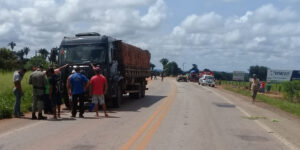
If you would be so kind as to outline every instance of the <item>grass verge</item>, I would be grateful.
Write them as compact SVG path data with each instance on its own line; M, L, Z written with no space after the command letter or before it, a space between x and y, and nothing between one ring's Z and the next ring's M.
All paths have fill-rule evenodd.
M15 101L15 97L13 93L14 84L13 83L13 72L0 72L0 84L1 82L0 91L0 119L7 118L9 118L13 116L13 110ZM23 93L24 91L24 96L22 96L21 105L21 111L23 112L27 112L31 109L32 99L32 88L28 83L30 72L27 72L23 78L22 83Z
M276 107L282 110L296 115L300 117L300 103L293 103L288 101L284 99L278 98L274 98L264 95L258 94L256 98L256 99L264 102L271 105ZM225 86L224 89L240 94L246 96L251 97L251 91L243 89L235 88L229 86Z

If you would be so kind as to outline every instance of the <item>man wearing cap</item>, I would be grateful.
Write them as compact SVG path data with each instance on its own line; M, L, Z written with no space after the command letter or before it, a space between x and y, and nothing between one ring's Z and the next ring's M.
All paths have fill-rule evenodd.
M83 114L84 112L84 91L85 93L87 86L88 88L88 78L84 75L80 73L80 68L78 67L75 68L75 73L71 75L67 82L68 87L68 94L72 96L72 117L76 117L76 115L78 107L77 103L79 98L79 104L80 102L79 108L80 113L79 116L80 118L84 118Z
M33 96L32 113L32 119L37 119L41 120L42 119L47 119L47 117L42 116L43 104L43 97L45 93L45 88L47 81L45 76L43 72L42 73L42 68L40 65L35 71L30 74L29 83L30 84L33 86ZM38 118L37 118L35 114L37 107L37 103L38 105Z
M99 117L98 110L98 106L99 104L103 106L102 107L104 112L105 117L109 117L108 116L106 112L106 108L104 95L106 94L107 90L107 81L105 77L100 73L101 71L100 67L96 67L94 68L95 74L91 79L90 84L90 94L92 97L92 102L95 104L96 116Z
M254 73L253 78L251 82L251 86L252 96L252 100L254 101L252 101L254 104L256 96L260 86L259 85L259 81L256 76L256 73L255 75Z

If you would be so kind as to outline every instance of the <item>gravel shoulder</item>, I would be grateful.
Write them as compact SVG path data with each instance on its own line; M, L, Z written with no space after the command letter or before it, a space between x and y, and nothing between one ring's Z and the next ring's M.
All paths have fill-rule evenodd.
M247 111L252 117L247 119L259 120L259 122L260 122L267 126L272 131L268 131L272 134L276 133L278 135L300 149L300 117L281 110L268 104L259 101L253 104L252 105L251 99L252 98L248 97L217 87L219 88L214 88L213 90L217 92L231 101L236 105Z

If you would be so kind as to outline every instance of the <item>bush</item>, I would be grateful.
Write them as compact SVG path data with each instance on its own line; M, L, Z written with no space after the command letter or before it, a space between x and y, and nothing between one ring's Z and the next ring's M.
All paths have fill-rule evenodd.
M20 65L17 60L17 58L14 53L10 50L5 48L0 48L0 69L5 70L10 70L20 67Z
M296 102L300 102L300 81L298 80L293 80L295 81L287 82L283 83L283 91L285 98L289 100L289 101Z
M9 103L11 102L3 99L5 98L0 98L0 119L4 118L8 118L12 117L13 106L12 108L11 106L13 105Z
M15 97L13 93L13 89L14 87L12 79L13 75L13 72L6 72L2 71L1 73L0 71L0 84L1 82L0 91L0 119L4 118L8 118L12 117L13 113L13 110L15 101ZM21 105L21 111L25 113L26 112L27 112L31 109L32 99L32 86L28 84L29 80L29 76L31 72L27 72L24 76L22 82L22 87L24 94L24 96L22 96Z
M26 63L25 68L28 70L30 70L34 67L38 66L42 66L44 68L48 68L49 66L49 62L48 62L41 56L35 56L33 57Z

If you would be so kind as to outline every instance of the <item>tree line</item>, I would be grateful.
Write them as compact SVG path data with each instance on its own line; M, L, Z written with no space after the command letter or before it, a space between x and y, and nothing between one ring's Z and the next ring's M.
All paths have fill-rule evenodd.
M0 70L12 70L20 68L23 68L30 69L35 66L40 65L46 68L50 65L55 65L57 64L57 60L56 58L58 54L58 48L56 47L52 48L49 53L48 49L42 48L41 48L35 51L35 55L28 59L28 55L31 50L29 47L25 47L19 50L15 51L14 50L14 49L17 44L13 41L8 43L8 46L12 49L4 48L6 47L0 48Z
M179 68L177 63L175 61L171 61L171 62L166 58L162 58L160 61L161 65L162 63L163 68L162 73L163 71L165 75L170 76L175 76L181 74L188 74L192 72L199 73L200 71L198 68L197 64L192 64L192 66L188 71L184 71L180 68ZM245 78L247 79L252 78L254 74L262 81L266 81L268 67L255 65L256 66L250 66L248 70L249 72L250 73L246 73ZM212 71L214 74L214 77L218 80L232 80L233 76L233 73L231 72L219 71ZM151 71L154 71L155 65L151 63L150 65ZM212 70L206 68L202 70L205 71L210 71Z

